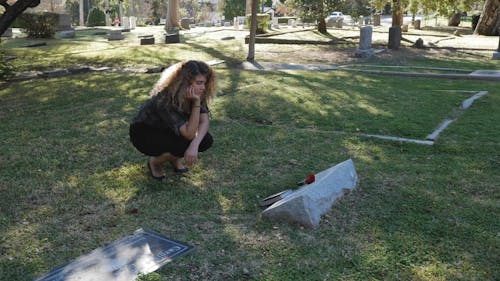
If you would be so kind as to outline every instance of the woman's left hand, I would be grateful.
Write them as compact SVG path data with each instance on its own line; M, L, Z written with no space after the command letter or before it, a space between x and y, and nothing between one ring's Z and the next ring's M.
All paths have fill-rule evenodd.
M194 164L198 161L198 149L196 146L190 145L186 151L185 150L184 159L186 164L190 166Z

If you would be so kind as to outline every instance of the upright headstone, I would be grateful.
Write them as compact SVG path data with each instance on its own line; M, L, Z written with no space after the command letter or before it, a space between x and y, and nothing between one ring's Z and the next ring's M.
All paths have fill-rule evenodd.
M379 14L375 14L374 17L374 26L380 26L381 24L381 15Z
M340 18L336 20L335 25L336 28L343 28L343 18Z
M182 18L180 22L181 28L188 30L190 29L190 19L188 18Z
M234 29L239 30L239 22L237 17L234 17L233 21L234 23Z
M58 21L56 29L58 31L67 30L71 30L72 28L71 24L72 20L70 15L66 14L59 14L58 17Z
M277 17L273 17L275 18L272 18L271 22L273 23L271 24L272 28L279 28L278 18Z
M421 28L421 20L415 20L413 24L414 28L415 29L420 30Z
M130 30L130 24L129 17L122 17L121 23L121 27L125 30Z
M370 26L365 26L360 28L360 36L359 47L354 54L358 57L364 57L369 56L373 54L373 51L371 47L372 41L372 27Z
M403 24L402 27L402 32L408 32L408 24Z
M389 39L388 48L391 49L399 49L401 40L401 28L398 26L394 26L389 28Z
M137 17L131 16L129 19L130 25L130 29L132 29L132 30L136 28L137 24Z

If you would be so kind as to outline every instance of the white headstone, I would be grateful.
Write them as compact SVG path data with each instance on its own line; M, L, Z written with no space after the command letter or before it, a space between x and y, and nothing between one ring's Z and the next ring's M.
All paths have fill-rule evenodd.
M353 189L357 185L358 177L354 167L353 161L349 159L315 175L315 181L309 185L305 185L269 207L262 212L263 217L271 219L284 219L288 221L298 223L306 227L313 228L318 227L320 222L320 217L331 209L336 200L343 196L345 192Z

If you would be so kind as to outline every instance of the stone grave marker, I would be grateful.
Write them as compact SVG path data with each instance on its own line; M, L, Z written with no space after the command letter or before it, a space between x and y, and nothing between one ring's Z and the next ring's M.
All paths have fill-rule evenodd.
M150 230L141 228L135 231L133 235L127 236L108 245L97 249L86 255L81 256L65 265L56 268L33 281L60 281L95 280L118 281L131 281L135 280L139 274L146 274L154 271L175 259L188 253L194 249L193 246L177 241L168 238L160 234Z
M282 199L274 203L262 212L263 217L269 219L286 220L286 221L299 224L309 228L315 228L319 226L321 216L330 210L333 204L347 192L355 188L358 181L358 177L354 167L353 161L349 159L315 175L315 180L311 183L303 186L289 194L285 195ZM271 199L278 196L275 195L265 199ZM279 196L283 196L283 192Z
M403 24L401 30L403 32L408 32L408 24Z
M372 42L372 27L370 26L364 26L360 28L360 35L359 48L356 50L355 55L357 57L365 57L370 56L373 54L373 50L371 46Z
M374 26L380 26L381 24L381 15L379 14L375 14L374 17Z
M421 20L415 20L413 24L414 28L415 29L420 30L421 28Z
M394 26L389 28L389 39L388 48L391 49L399 49L401 42L401 28L398 26Z
M140 44L141 45L154 45L155 43L155 37L152 35L141 35L143 36L139 36Z
M184 29L189 30L190 28L190 19L188 18L182 18L180 22L181 28Z
M125 39L124 38L124 37L121 30L117 29L113 30L109 30L108 37L108 41L121 40Z

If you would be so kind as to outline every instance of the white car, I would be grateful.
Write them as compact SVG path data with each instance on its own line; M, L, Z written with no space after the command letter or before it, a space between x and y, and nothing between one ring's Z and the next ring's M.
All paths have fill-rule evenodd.
M326 18L326 22L332 21L334 22L338 20L339 19L343 19L343 15L344 16L342 12L333 12Z

